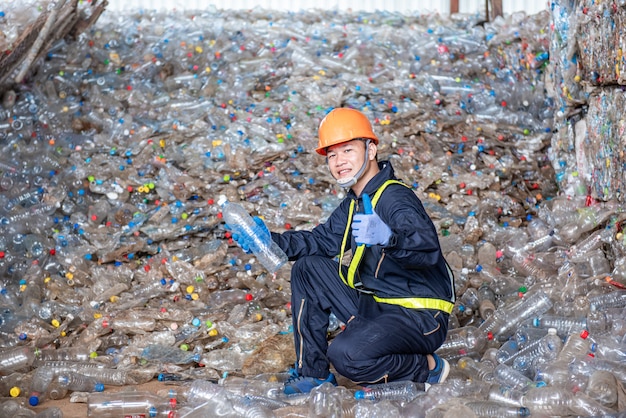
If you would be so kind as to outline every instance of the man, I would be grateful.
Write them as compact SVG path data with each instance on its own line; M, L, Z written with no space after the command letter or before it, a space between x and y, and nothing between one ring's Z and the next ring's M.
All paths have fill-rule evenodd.
M292 378L285 383L285 394L307 393L325 382L336 383L330 364L342 375L359 384L372 384L400 380L433 383L443 382L449 371L449 364L434 353L446 338L449 314L454 304L453 276L442 254L434 225L414 192L395 178L390 161L377 162L378 139L367 117L356 109L338 108L329 112L319 125L318 154L325 156L331 174L342 187L349 189L346 197L324 223L308 231L289 231L271 234L272 238L294 263L291 275L292 307L296 357L296 365ZM331 312L347 326L328 345L327 332L329 316ZM339 263L350 249L353 257L348 266Z

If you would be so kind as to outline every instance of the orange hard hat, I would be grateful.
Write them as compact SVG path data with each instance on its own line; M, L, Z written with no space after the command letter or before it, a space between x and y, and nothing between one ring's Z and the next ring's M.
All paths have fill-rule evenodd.
M360 138L371 139L376 145L380 141L373 131L372 126L368 118L361 112L355 109L347 108L335 108L324 117L319 126L318 134L319 136L318 146L315 151L321 155L325 156L327 147Z

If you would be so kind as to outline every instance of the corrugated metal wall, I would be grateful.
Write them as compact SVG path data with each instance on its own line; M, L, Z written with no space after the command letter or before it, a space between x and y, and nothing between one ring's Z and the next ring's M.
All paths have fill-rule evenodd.
M405 0L317 0L313 2L305 0L109 0L108 10L140 9L141 8L163 10L180 9L178 10L207 9L211 4L220 9L248 9L259 7L267 9L299 11L312 8L325 9L374 11L383 9L389 11L406 13L425 12L438 12L443 15L448 15L450 11L450 0L431 0L425 1ZM528 14L534 14L547 8L547 0L503 0L503 10L506 15L518 11L524 11ZM485 0L459 0L459 8L461 13L484 13L485 7Z

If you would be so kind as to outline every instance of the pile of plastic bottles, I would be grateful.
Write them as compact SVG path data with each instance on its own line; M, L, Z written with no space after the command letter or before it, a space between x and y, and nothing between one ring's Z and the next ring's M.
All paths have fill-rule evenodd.
M574 195L559 189L549 155L554 109L544 87L549 42L548 14L517 15L482 23L477 15L448 18L435 15L364 14L331 12L291 13L256 10L161 14L146 10L122 16L105 13L89 32L53 45L27 81L4 93L0 115L0 395L14 399L0 402L0 416L67 396L89 404L89 416L119 416L123 413L148 413L152 416L468 416L610 415L624 410L624 309L626 302L624 215L618 203L594 201L583 184L573 184ZM239 201L251 214L263 216L271 230L310 229L327 216L345 194L334 182L315 148L317 125L330 108L352 106L368 114L381 138L380 157L391 160L399 177L411 184L435 222L446 257L456 274L457 301L448 338L439 351L454 366L448 382L428 388L408 382L362 389L322 386L307 396L284 398L279 387L293 361L288 264L271 276L255 258L235 246L223 226L221 201ZM156 378L173 383L171 393L101 392L108 386L133 386ZM335 320L329 332L340 332Z

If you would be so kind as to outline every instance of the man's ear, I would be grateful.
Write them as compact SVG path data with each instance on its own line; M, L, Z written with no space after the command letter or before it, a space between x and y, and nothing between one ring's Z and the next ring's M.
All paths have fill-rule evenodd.
M377 146L373 141L369 143L369 149L368 156L369 160L374 160L376 159L377 151Z

